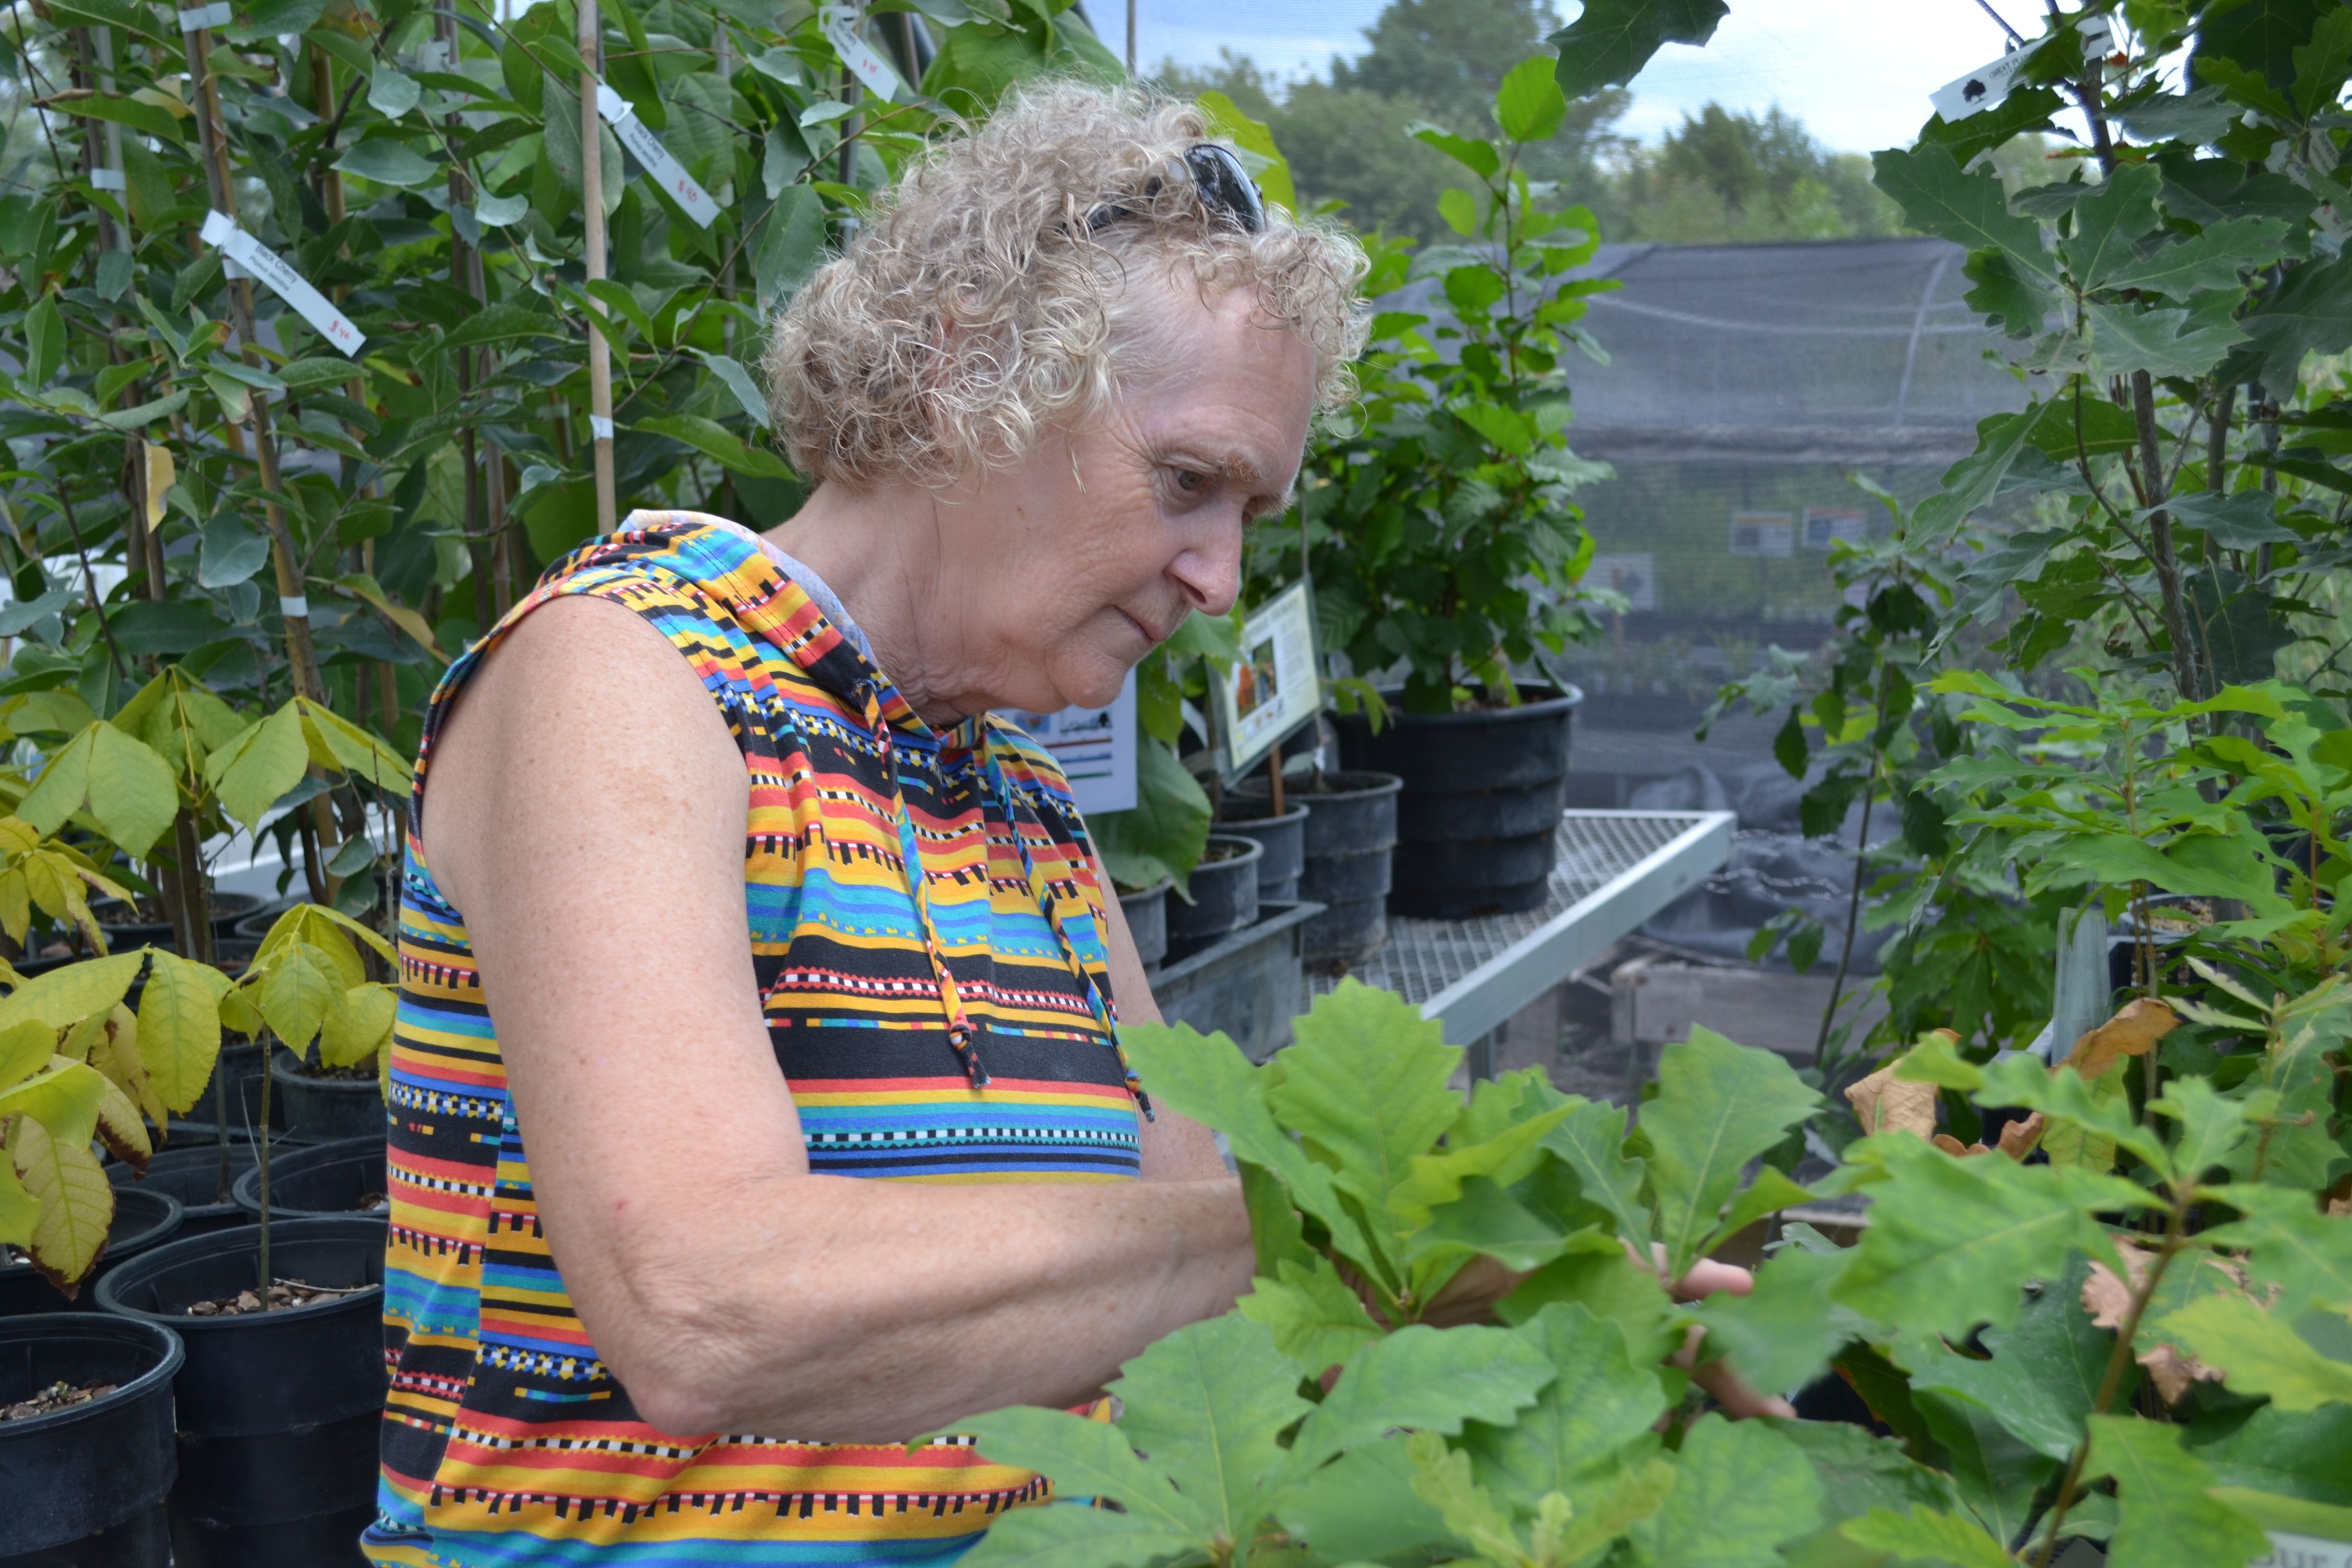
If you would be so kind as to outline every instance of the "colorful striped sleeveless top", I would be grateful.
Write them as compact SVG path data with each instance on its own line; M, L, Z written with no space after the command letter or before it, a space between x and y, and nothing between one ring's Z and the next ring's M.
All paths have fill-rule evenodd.
M934 731L743 529L691 512L641 512L551 568L536 591L451 668L433 699L418 764L399 925L402 984L391 1058L386 1352L391 1372L376 1521L362 1543L374 1563L457 1568L562 1563L604 1568L952 1561L1000 1510L1044 1500L1049 1484L949 1437L915 1449L764 1436L664 1433L640 1420L582 1328L539 1231L528 1159L461 916L437 891L416 835L438 724L468 676L518 620L554 595L590 595L628 606L662 632L694 668L730 724L751 779L744 871L748 940L774 1051L798 1108L811 1168L824 1173L932 1182L1112 1181L1139 1173L1138 1100L1112 1035L1099 888L1066 783L1043 749L992 715Z

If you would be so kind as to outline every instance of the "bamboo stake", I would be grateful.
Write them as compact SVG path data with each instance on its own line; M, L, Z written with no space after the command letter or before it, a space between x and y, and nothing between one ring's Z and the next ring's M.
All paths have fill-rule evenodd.
M606 254L601 158L602 127L597 107L601 29L597 0L579 0L577 46L583 68L580 85L582 184L585 240L585 277L592 283L606 278ZM607 313L604 304L592 299L589 349L591 422L599 534L610 534L616 527L616 486L614 458L613 413L609 343L597 321Z

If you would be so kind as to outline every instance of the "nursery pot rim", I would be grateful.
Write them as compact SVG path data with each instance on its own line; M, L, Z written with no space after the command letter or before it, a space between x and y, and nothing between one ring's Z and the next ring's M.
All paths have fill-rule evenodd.
M1338 801L1401 792L1403 784L1402 776L1370 769L1326 769L1320 776L1325 780L1376 781L1354 783L1340 788L1316 789L1311 780L1288 786L1291 795L1307 804L1317 801ZM1250 780L1235 784L1231 793L1246 797L1270 798L1270 790L1259 781Z
M1203 845L1203 858L1192 868L1191 876L1198 876L1205 868L1219 873L1230 873L1252 866L1264 856L1265 847L1262 841L1243 835L1221 834L1212 830ZM1213 862L1206 858L1207 847L1220 843L1244 847L1245 853L1228 856ZM1175 895L1183 899L1188 905L1198 903L1186 888L1174 888Z
M1212 834L1220 826L1271 827L1305 820L1311 814L1310 796L1294 787L1286 795L1290 809L1279 816L1269 815L1244 817L1227 817L1221 804L1219 815L1212 820ZM1270 792L1263 789L1245 791L1237 786L1225 794L1225 801L1265 802L1271 804Z
M261 1227L258 1224L220 1230L165 1244L140 1255L100 1280L96 1302L102 1312L161 1326L177 1334L191 1326L202 1333L258 1331L298 1317L319 1316L364 1304L373 1315L380 1314L384 1285L379 1280L335 1297L271 1311L204 1317L157 1312L121 1302L117 1289L127 1275L134 1281L148 1273L212 1253L246 1252L257 1254ZM385 1226L383 1218L355 1215L318 1215L271 1219L272 1247L310 1239L382 1240Z
M155 1365L106 1394L58 1411L0 1425L0 1442L26 1434L49 1434L109 1413L115 1405L150 1394L158 1383L169 1383L179 1372L185 1360L184 1344L170 1323L144 1316L136 1318L102 1312L60 1311L0 1319L0 1340L41 1340L45 1331L78 1331L81 1336L134 1339L152 1349L159 1344L163 1353ZM55 1337L75 1337L70 1331Z
M118 1187L108 1182L116 1200L116 1219L110 1222L108 1241L82 1282L84 1289L93 1286L93 1277L102 1270L110 1270L110 1251L116 1264L129 1260L167 1245L183 1221L185 1207L178 1198L159 1190L142 1192L136 1186ZM121 1198L128 1194L137 1196L142 1205L150 1202L164 1205L163 1212L155 1222L121 1238L120 1251L115 1249L114 1224L121 1218ZM11 1261L0 1261L0 1277L37 1273L37 1267L28 1256ZM0 1317L0 1323L13 1321Z
M1116 897L1121 900L1147 899L1171 890L1175 886L1172 875L1163 875L1160 879L1146 887L1132 889L1123 889L1114 881L1111 886L1111 889Z
M1486 708L1435 713L1409 712L1402 704L1402 685L1378 689L1391 707L1385 727L1476 724L1500 724L1553 719L1580 706L1586 698L1582 689L1572 684L1535 680L1514 683L1523 700L1513 708ZM1362 722L1369 728L1369 716L1360 714L1343 717L1340 721ZM1528 693L1549 693L1530 700Z
M273 1181L299 1174L318 1165L336 1165L353 1158L362 1161L387 1156L387 1143L383 1140L364 1135L314 1143L284 1152L288 1157L298 1157L300 1163L289 1173L279 1160L272 1161L271 1173ZM257 1217L260 1212L260 1169L257 1163L233 1180L231 1201L246 1213ZM281 1216L289 1221L316 1217L369 1217L364 1211L320 1211L293 1207L273 1197L269 1209L274 1225Z

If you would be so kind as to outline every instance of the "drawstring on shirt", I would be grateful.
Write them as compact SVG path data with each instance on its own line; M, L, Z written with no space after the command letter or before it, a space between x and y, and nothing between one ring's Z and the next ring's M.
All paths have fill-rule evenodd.
M891 782L892 799L906 877L921 927L924 947L948 1019L948 1039L961 1062L973 1089L988 1088L992 1080L978 1053L976 1035L964 1008L956 983L948 966L929 905L927 882L911 815L906 804L889 724L883 713L877 685L869 680L860 682L866 719Z

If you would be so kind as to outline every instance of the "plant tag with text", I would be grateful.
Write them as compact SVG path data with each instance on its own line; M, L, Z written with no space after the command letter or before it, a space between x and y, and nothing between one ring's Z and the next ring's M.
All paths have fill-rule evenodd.
M599 114L613 128L617 138L652 178L700 227L709 228L717 216L717 202L670 155L657 135L637 118L630 103L610 86L600 82L595 91Z
M1945 85L1929 96L1935 109L1948 125L1999 104L2008 96L2023 67L2046 40L2037 39L2023 45L1995 60ZM2104 57L2113 37L2105 17L2089 17L2078 23L2086 57Z
M202 238L255 276L306 320L332 346L347 356L354 356L366 339L357 327L287 262L226 215L214 210L208 214L201 231Z
M888 102L899 102L909 95L906 86L891 65L863 37L856 9L846 5L826 5L820 11L822 28L845 66L870 92Z

